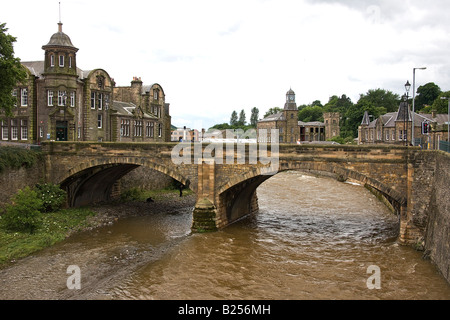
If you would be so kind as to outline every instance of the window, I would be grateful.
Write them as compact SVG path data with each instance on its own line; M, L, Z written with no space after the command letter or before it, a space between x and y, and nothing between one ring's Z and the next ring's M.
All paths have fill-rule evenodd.
M391 136L393 141L395 141L395 129L393 129L392 132L392 136Z
M109 108L109 95L107 94L105 94L105 110L108 110Z
M21 88L21 106L28 106L28 90L27 88L23 88L22 90Z
M147 122L146 127L146 136L152 138L154 137L154 122Z
M102 127L102 116L100 113L98 116L98 128L101 129Z
M50 66L53 67L54 67L55 62L54 59L54 55L52 55L54 54L50 55Z
M9 129L8 126L7 121L2 120L1 123L1 125L2 129L1 127L2 140L8 140L9 133Z
M386 141L389 141L389 130L387 130L386 133Z
M403 130L399 130L399 139L397 140L402 141L403 139Z
M77 136L79 140L81 137L81 127L78 127L77 130Z
M128 137L130 133L130 120L124 119L122 119L121 122L121 136L125 136Z
M13 95L14 98L15 96L14 103L14 107L17 107L17 89L13 89L12 95Z
M70 105L71 107L75 107L75 92L71 92L70 97Z
M66 98L66 91L58 91L58 106L64 106L66 101L65 102Z
M11 122L11 139L14 140L18 140L18 128L17 119L12 119Z
M39 128L39 136L41 139L44 135L43 128L41 125Z
M99 93L98 96L98 110L102 110L103 108L103 93Z
M49 89L48 94L48 106L53 106L53 91L50 91Z
M153 96L154 100L158 100L158 91L159 90L155 89L153 91Z
M69 56L69 68L72 68L72 56Z
M65 56L61 55L59 57L59 67L64 67L64 57Z
M28 125L27 127L28 121L26 120L21 120L21 140L28 140Z
M91 109L95 109L96 105L96 94L95 92L91 92Z
M140 137L141 135L142 137L142 121L140 120L135 120L134 123L134 136Z

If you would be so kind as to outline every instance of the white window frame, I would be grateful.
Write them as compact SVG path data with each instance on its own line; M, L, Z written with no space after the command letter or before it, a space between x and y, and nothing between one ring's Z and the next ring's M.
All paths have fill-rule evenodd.
M9 133L8 122L4 120L1 121L2 136L2 140L8 140L9 138Z
M69 68L72 68L72 56L69 56Z
M17 119L11 119L11 140L18 140L18 126Z
M53 67L54 67L55 63L54 64L55 60L54 62L54 56L52 53L50 56L50 66Z
M59 55L59 67L64 67L64 59L65 61L64 57L65 59L64 55Z
M97 128L102 129L103 127L103 119L102 114L98 114L97 124Z
M91 92L91 109L95 109L96 107L96 92Z
M21 106L24 107L28 106L28 89L26 88L22 88L21 91Z
M28 121L26 120L20 120L21 128L21 140L28 140Z
M54 94L53 91L49 90L48 91L48 106L53 106L53 98Z
M75 107L75 92L71 92L70 95L70 105L71 107Z
M64 97L66 93L66 91L58 91L58 106L64 106Z

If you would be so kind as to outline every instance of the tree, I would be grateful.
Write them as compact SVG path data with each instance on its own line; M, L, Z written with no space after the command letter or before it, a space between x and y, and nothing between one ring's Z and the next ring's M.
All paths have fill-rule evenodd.
M259 109L255 107L251 110L250 124L256 127L259 119Z
M436 111L437 114L448 114L448 107L449 101L446 99L441 99L441 97L445 97L450 98L450 91L446 91L448 92L442 92L434 101L430 106L425 107L421 110L427 113L431 113L432 111Z
M298 112L298 120L301 121L307 122L314 121L323 121L323 109L319 106L307 106Z
M0 111L4 111L7 116L12 116L12 106L14 106L15 102L12 92L19 82L23 82L26 78L26 74L25 70L21 64L19 58L15 58L13 44L16 40L15 37L6 34L7 29L5 23L0 24Z
M13 203L6 206L6 213L1 217L4 221L6 228L13 231L26 231L32 234L36 228L41 224L41 211L43 207L43 202L38 196L36 192L29 187L25 187L23 190L19 190L13 199Z
M421 110L427 106L432 105L442 92L439 86L432 82L431 82L421 86L419 86L417 90L417 94L415 98L415 111L417 111Z
M275 108L271 108L265 113L264 118L268 117L270 115L275 114L279 112L283 111L283 109L278 107L273 107Z
M231 115L230 124L232 126L237 125L238 121L238 119L237 112L235 111L233 111Z
M245 111L242 109L239 116L238 124L241 125L245 125L246 121L246 118Z

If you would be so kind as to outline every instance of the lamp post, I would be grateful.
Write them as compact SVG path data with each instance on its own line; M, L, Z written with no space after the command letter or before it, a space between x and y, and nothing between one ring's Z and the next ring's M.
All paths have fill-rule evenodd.
M415 95L416 91L415 86L415 71L418 70L425 70L426 68L427 67L422 67L420 68L413 68L413 92L412 111L412 127L411 140L413 146L415 145L414 136L414 121L415 103Z
M403 138L405 141L405 145L407 145L407 135L405 131L406 131L406 121L408 114L409 109L408 104L409 91L411 86L408 80L407 83L405 85L406 94L405 101L406 107L404 117L404 127Z

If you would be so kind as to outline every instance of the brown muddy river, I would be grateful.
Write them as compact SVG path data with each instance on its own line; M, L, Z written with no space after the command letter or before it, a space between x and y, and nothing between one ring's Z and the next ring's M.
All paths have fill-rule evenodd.
M256 216L242 220L218 232L205 234L190 234L192 207L168 213L158 213L125 218L110 226L78 234L57 245L16 263L12 266L0 271L0 299L290 299L450 299L450 286L430 261L422 259L422 253L396 243L398 218L363 187L329 179L308 176L298 172L279 173L265 182L258 189L260 211ZM78 283L81 289L68 289L67 279L75 275L80 276L70 284ZM77 266L79 274L66 273L68 266ZM379 272L372 273L374 266Z

